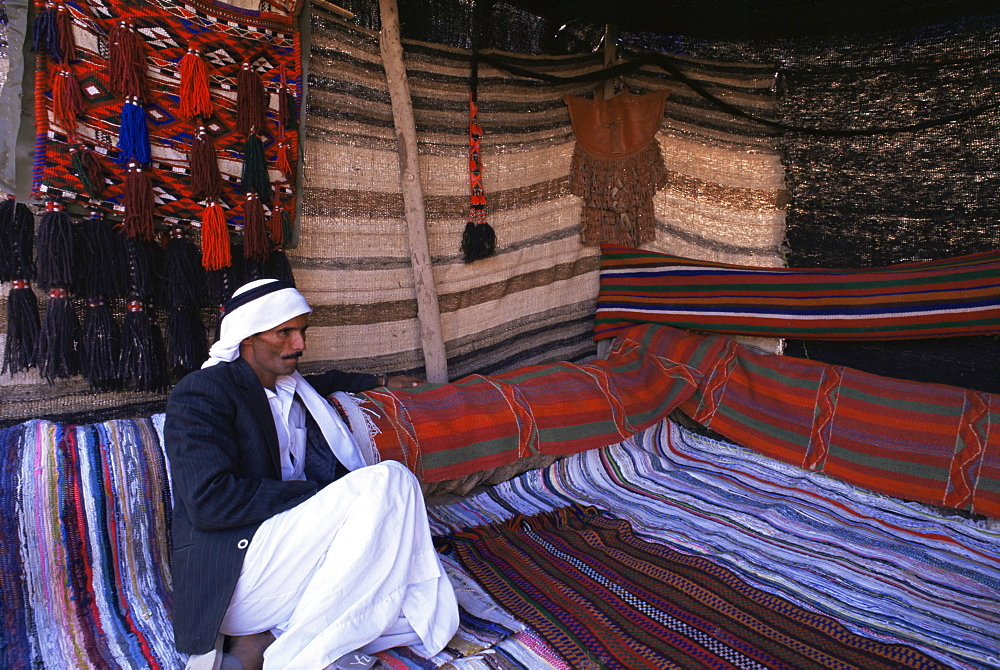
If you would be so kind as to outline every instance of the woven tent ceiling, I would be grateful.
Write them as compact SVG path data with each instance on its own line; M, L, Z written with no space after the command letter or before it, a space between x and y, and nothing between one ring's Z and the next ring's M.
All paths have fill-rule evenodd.
M714 0L630 0L626 2L608 2L604 0L506 0L512 5L547 18L560 26L573 21L601 24L615 24L625 31L650 32L700 38L731 39L769 39L884 32L901 28L923 26L964 16L995 11L996 3L989 0Z
M483 35L495 47L517 51L554 54L576 52L599 45L604 25L615 25L622 33L645 33L653 41L657 35L682 40L738 40L810 39L837 36L889 33L949 22L961 17L988 16L996 11L996 0L734 0L632 0L616 2L596 0L398 0L404 37L468 48L473 13L477 14ZM378 3L367 0L341 0L337 4L355 13L362 24L371 28L378 20ZM466 11L465 25L458 15Z

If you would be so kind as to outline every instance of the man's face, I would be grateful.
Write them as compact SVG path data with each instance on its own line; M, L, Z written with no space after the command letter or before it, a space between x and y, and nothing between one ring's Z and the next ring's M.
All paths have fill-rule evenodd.
M279 376L290 374L296 370L298 361L305 349L305 337L308 326L308 314L303 314L287 321L267 331L248 337L241 343L240 354L250 365L265 386L273 389L275 380Z

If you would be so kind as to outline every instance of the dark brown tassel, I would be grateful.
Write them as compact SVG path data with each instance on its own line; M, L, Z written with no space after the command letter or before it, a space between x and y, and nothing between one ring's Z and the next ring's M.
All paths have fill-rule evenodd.
M45 207L45 212L41 215L36 236L36 263L38 283L43 290L49 290L58 287L64 289L73 285L73 253L73 223L64 210L62 204L54 201L47 201Z
M279 202L272 207L267 223L268 234L274 246L279 246L283 245L285 240L284 233L284 206Z
M278 91L279 98L278 105L278 119L282 129L294 128L297 124L297 114L295 93L287 83L285 67L282 67L280 74L280 85Z
M84 116L85 110L80 84L69 70L63 69L52 74L52 95L53 113L56 123L65 130L67 134L74 136L78 123L78 118Z
M0 375L8 372L12 375L30 369L36 365L36 344L40 330L40 320L37 298L28 281L21 279L16 279L11 282L11 287L7 299L7 322L3 364Z
M189 157L191 169L191 177L192 199L199 200L218 201L224 183L219 169L215 144L212 136L208 134L204 126L200 126L192 142Z
M209 117L213 112L213 106L209 89L209 79L206 65L199 51L194 48L189 48L180 63L179 105L178 110L182 118L190 119L196 116Z
M95 390L102 391L113 391L121 388L121 381L117 371L120 360L121 338L120 330L104 298L93 298L88 300L83 322L83 336L80 342L80 362L81 372Z
M260 264L265 264L268 260L271 248L266 226L264 209L259 196L254 193L248 193L243 207L244 227L244 255L247 260Z
M163 392L167 383L167 370L162 338L143 302L133 299L127 305L122 334L122 343L119 373L126 389L142 392Z
M56 61L68 64L72 63L76 56L76 46L75 39L72 28L72 16L68 7L61 2L56 8L54 17L55 31L58 37L59 50L61 53L61 58Z
M249 62L243 62L237 80L237 132L242 135L247 136L253 133L266 133L266 112L268 105L269 95L259 74Z
M93 198L100 198L107 183L108 172L102 160L96 152L85 147L76 145L70 147L72 169L80 180L87 195Z
M145 99L147 86L146 77L147 66L144 42L132 24L121 20L111 31L109 38L109 54L108 58L109 76L109 84L112 91L125 96L134 96Z
M80 335L80 326L71 300L65 288L59 287L48 290L49 302L40 328L35 356L40 375L51 384L57 379L69 378L79 373L79 364L77 345Z
M124 186L124 204L125 212L123 220L124 234L129 238L152 242L155 236L155 230L153 222L153 189L149 174L137 163L133 162L129 164Z

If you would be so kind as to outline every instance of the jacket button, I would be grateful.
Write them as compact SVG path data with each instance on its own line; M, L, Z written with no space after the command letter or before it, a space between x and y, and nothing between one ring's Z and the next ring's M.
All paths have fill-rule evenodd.
M238 541L237 547L241 550L244 549L249 545L249 541L245 538Z

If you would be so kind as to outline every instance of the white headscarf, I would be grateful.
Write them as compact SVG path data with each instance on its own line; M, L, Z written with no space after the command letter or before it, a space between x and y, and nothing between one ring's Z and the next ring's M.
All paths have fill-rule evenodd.
M312 311L304 297L288 283L272 279L262 279L247 283L239 288L225 306L226 311L221 322L220 339L211 346L208 359L203 363L202 369L222 362L231 362L238 358L241 342L248 337L269 330L298 316Z
M202 369L223 362L231 362L237 359L241 342L248 337L269 330L298 316L312 311L304 297L291 284L273 279L263 279L248 283L238 289L224 306L225 312L221 325L220 339L211 347L208 360L203 364ZM341 463L351 471L375 461L373 455L362 453L352 433L329 403L296 370L291 376L296 382L295 391L317 423L327 442Z

